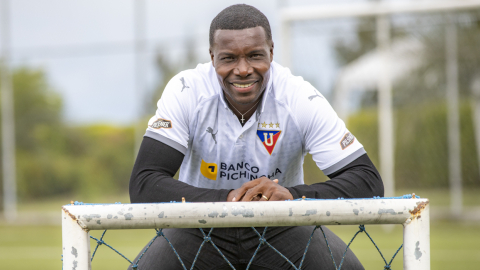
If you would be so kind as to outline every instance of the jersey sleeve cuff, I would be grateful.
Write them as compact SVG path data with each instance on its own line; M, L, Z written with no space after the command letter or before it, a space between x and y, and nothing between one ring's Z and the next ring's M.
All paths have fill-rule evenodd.
M293 199L297 199L300 198L300 197L296 191L296 190L291 187L285 187L292 195Z
M322 170L325 175L329 175L336 172L355 160L361 156L366 153L365 149L362 147L338 162L327 168L323 170Z
M177 142L173 141L173 140L161 135L156 133L149 130L147 130L144 136L147 137L154 139L163 143L177 150L183 154L186 155L187 149L186 147Z

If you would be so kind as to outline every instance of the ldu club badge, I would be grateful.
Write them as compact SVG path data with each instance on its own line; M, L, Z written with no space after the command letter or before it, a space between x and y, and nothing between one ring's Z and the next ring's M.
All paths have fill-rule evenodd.
M281 131L261 130L257 130L257 135L266 149L269 154L271 155L281 133Z

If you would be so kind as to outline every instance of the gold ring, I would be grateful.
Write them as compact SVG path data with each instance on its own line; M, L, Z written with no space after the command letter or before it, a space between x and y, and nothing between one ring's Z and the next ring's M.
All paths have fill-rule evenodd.
M267 196L266 198L266 196L262 194L262 198L264 198L267 202L269 200Z

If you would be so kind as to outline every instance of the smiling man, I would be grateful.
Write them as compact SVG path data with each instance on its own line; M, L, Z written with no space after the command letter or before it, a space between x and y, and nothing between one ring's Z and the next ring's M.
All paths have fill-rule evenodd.
M274 45L268 20L259 10L247 5L233 5L220 12L210 24L210 63L200 64L194 69L181 72L168 83L158 104L156 115L151 118L133 170L130 185L131 203L180 201L183 196L190 202L235 201L275 201L299 198L303 196L310 198L349 198L383 196L383 184L378 172L358 140L350 133L323 96L310 84L273 61ZM250 228L226 228L212 230L211 239L236 269L244 269L258 246L258 235ZM313 227L273 227L268 229L266 236L268 242L298 266L301 261ZM189 269L204 238L200 229L169 229L164 232L186 265ZM140 260L139 269L184 269L167 242L157 239ZM308 249L302 269L334 269L331 257L322 235L317 231ZM249 269L294 269L281 256L268 247L261 247ZM195 264L195 269L232 269L212 245L206 244ZM326 182L305 186L303 176L303 157L309 152L320 169L331 178ZM338 263L346 247L345 243L325 227L324 229L335 258ZM364 269L350 249L343 264L344 269ZM172 179L180 167L179 180Z

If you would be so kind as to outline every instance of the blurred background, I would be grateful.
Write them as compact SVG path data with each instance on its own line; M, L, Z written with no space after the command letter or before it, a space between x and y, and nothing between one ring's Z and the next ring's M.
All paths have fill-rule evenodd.
M2 153L0 205L0 264L10 269L61 268L61 246L60 207L73 201L99 203L128 202L128 183L137 148L145 131L147 120L155 113L156 103L169 79L180 71L208 61L208 32L211 20L223 9L237 1L86 0L78 1L44 0L0 0L1 111ZM387 197L414 193L431 201L431 229L432 269L475 268L480 261L480 155L480 0L387 0L379 1L357 0L266 0L242 2L255 6L269 18L275 43L274 60L311 82L330 102L365 148L384 178ZM154 235L154 231L107 232L106 243L113 243L131 259ZM370 233L389 259L402 242L401 228L371 227ZM353 248L367 269L383 269L383 261L367 237L354 241ZM94 269L126 268L129 263L110 250L102 249L93 262ZM305 162L305 180L308 184L327 180L308 155ZM356 228L334 228L348 242ZM397 270L402 268L401 252L393 264Z

